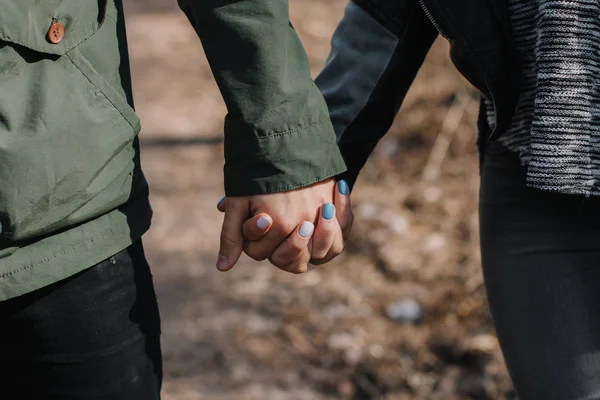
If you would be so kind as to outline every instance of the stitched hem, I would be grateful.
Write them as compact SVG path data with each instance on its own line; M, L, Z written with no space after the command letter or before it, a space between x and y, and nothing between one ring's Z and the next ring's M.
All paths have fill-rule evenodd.
M22 272L26 270L49 262L56 258L64 255L75 250L95 241L109 234L114 232L117 228L113 227L102 233L61 251L61 252L53 254L53 255L29 264L22 267L18 269L4 273L5 274L0 275L0 281L4 280L13 275L17 273Z
M279 132L275 132L271 134L260 136L256 135L255 133L246 135L241 135L238 133L236 133L234 138L228 139L235 142L246 141L251 141L253 140L258 141L281 137L286 136L290 134L301 132L330 123L330 121L327 120L311 123L308 125ZM235 130L234 126L225 130L230 131ZM228 141L226 132L226 140L224 141Z
M0 260L0 301L16 297L39 289L73 275L101 262L123 250L140 238L150 228L152 212L148 199L144 196L98 218L58 234L42 239L37 242L17 249Z
M263 192L265 194L270 194L284 192L306 187L314 184L322 182L331 178L334 178L345 171L345 169L342 169L337 172L333 172L330 174L326 174L325 177L320 177L294 185L279 188ZM236 196L231 196L234 197Z

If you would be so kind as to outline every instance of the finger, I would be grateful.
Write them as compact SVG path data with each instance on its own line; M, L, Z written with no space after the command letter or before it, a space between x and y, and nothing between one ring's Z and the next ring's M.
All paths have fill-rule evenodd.
M314 224L308 221L305 221L297 227L296 231L289 236L284 242L279 245L270 258L270 262L277 267L285 271L295 273L301 273L306 271L308 262L310 258L310 253L308 247L311 237L314 231Z
M339 255L343 251L344 247L344 240L343 236L342 231L339 224L335 224L335 228L334 239L332 244L326 256L320 259L311 259L310 262L311 264L318 265L324 264L330 261Z
M300 274L308 271L308 264L310 260L311 241L310 237L314 231L314 226L311 222L305 221L298 228L282 245L281 249L274 254L275 258L270 258L271 263L284 271L295 274ZM285 243L289 240L291 242Z
M313 237L312 250L311 258L317 260L324 258L329 251L334 240L336 224L338 226L335 216L335 206L331 203L326 203L321 208L321 214L318 220Z
M237 199L233 201L229 198L220 237L220 243L219 254L217 262L217 268L222 271L227 271L231 269L239 259L243 249L242 224L247 217L249 212L248 203L246 199Z
M260 213L247 220L243 223L242 232L245 239L250 241L254 241L258 240L264 236L268 232L271 227L273 222L271 217L265 213Z
M351 202L348 184L345 180L341 180L337 183L334 198L334 202L336 210L336 216L344 238L347 239L351 231L354 219L354 217L351 206Z
M217 209L221 212L225 212L226 208L226 198L224 195L224 197L220 199L217 205Z
M270 257L278 246L291 234L292 234L298 225L298 221L292 221L288 218L281 216L272 216L273 221L268 231L262 237L257 240L247 242L244 250L248 256L258 261L264 260Z

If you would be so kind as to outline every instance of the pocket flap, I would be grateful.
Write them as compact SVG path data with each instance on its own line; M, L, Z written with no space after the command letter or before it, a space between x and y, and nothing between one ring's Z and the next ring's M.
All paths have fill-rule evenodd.
M0 41L13 43L41 53L60 55L64 54L95 33L102 24L105 17L107 0L0 0ZM48 31L53 22L58 22L64 26L64 35L61 41L55 45L48 40Z

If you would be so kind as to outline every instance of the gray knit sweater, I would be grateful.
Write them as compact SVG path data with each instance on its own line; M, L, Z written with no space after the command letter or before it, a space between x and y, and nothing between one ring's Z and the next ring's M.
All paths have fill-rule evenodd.
M510 149L519 153L523 164L527 166L527 182L530 187L570 194L600 195L600 0L509 0L514 42L522 69L521 92L511 127L499 140ZM489 123L494 126L494 114L490 103L485 100L487 106Z
M522 70L521 92L511 127L499 140L510 149L520 154L523 164L527 166L527 185L536 188L571 194L600 195L600 0L509 0L514 43ZM494 113L490 103L485 100L487 105L489 123L494 125Z

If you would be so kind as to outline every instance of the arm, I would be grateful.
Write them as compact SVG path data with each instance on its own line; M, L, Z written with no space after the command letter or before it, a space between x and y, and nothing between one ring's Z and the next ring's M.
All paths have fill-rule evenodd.
M225 121L225 190L228 197L282 192L306 186L326 179L344 171L345 167L336 142L324 100L311 78L308 61L301 43L289 21L287 0L179 0L179 4L190 20L202 42L209 63L228 109Z
M380 138L387 132L426 54L437 36L437 32L427 19L416 0L354 0L348 6L345 14L332 39L332 49L325 67L316 80L327 102L331 118L339 141L339 145L349 170L340 176L353 185L362 167ZM343 179L336 188L335 199L336 218L345 238L349 234L353 220L349 191ZM297 241L284 242L277 250L275 261L283 265L301 254ZM256 219L247 221L244 226L245 237L250 240L261 239L269 228L266 224L265 231L259 230ZM334 251L321 258L313 259L313 263L327 262L338 253ZM319 233L319 223L315 235Z
M333 177L346 169L338 147L324 100L310 76L308 60L302 46L289 21L288 0L179 0L179 4L190 20L202 42L207 58L228 110L225 122L225 192L228 197L222 231L217 267L224 271L231 269L237 261L243 249L242 225L245 219L252 215L267 213L273 217L274 222L263 239L250 244L246 251L251 257L260 260L270 257L278 246L303 221L317 221L319 211L324 204L333 201ZM291 272L304 270L310 256L305 254L306 261L294 264ZM341 240L341 232L338 225L338 232L335 236Z
M332 49L325 67L316 80L327 102L342 154L348 168L347 172L341 175L352 188L358 175L378 141L387 133L427 53L438 34L425 15L417 0L352 0L332 39Z

